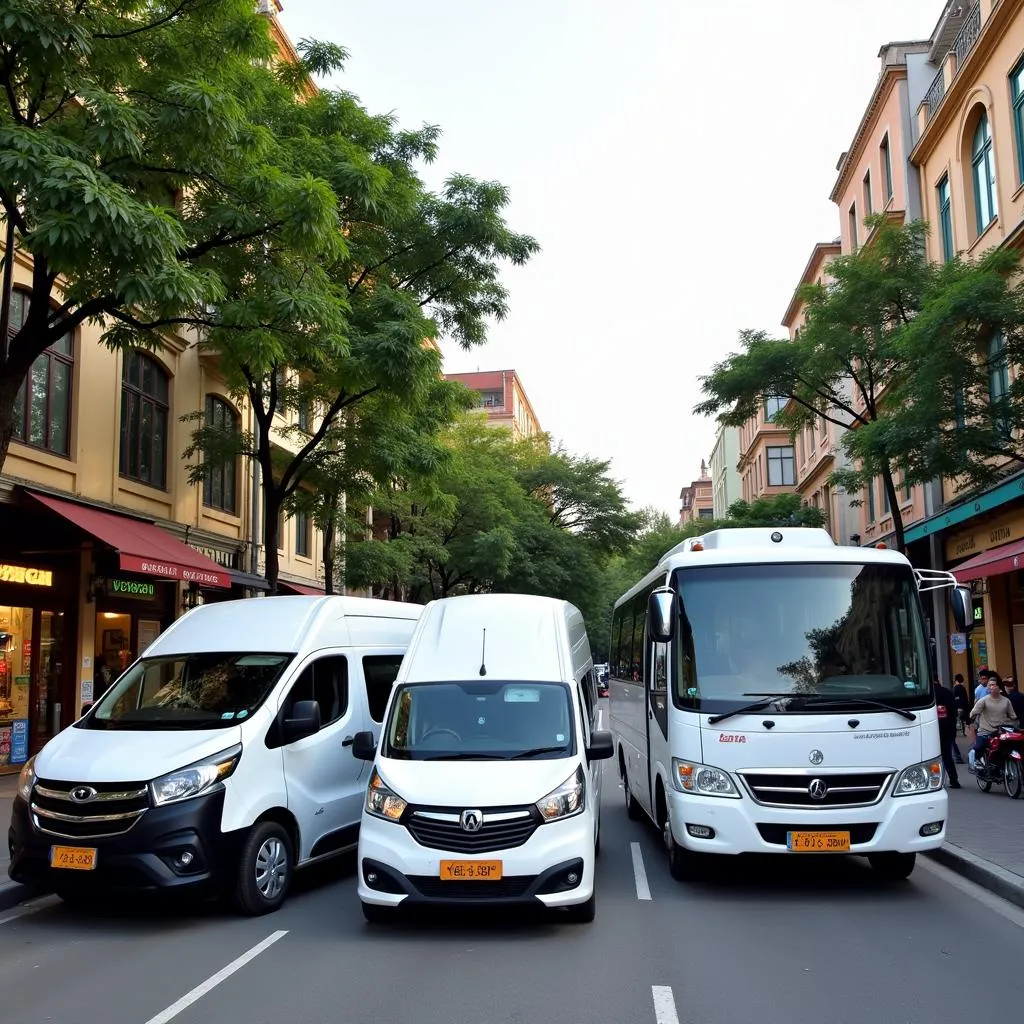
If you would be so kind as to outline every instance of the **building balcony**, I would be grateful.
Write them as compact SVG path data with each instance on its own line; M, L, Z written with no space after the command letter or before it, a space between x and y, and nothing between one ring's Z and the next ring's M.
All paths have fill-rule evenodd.
M981 4L979 0L966 15L958 33L929 88L921 105L921 128L930 121L941 104L953 80L965 63L980 38L983 26Z

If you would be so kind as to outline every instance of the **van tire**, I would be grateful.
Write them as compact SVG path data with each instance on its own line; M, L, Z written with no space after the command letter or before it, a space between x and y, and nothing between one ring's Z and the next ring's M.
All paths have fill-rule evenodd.
M237 911L248 916L260 916L277 910L283 902L290 886L294 869L294 858L291 837L281 825L273 821L261 821L253 826L245 841L240 855L237 876L231 899Z
M365 919L368 923L375 924L388 923L393 920L395 911L394 908L375 904L371 904L361 901L361 908Z
M903 881L909 878L915 867L916 853L887 852L878 854L872 854L868 856L869 864L877 875L884 880L894 882Z
M596 888L592 893L589 899L582 903L571 905L565 908L566 915L571 923L577 923L581 924L590 923L594 921L596 914Z
M630 789L628 773L620 750L620 777L624 792L627 816L629 820L638 821L642 819L643 813L642 809L639 804L633 796Z

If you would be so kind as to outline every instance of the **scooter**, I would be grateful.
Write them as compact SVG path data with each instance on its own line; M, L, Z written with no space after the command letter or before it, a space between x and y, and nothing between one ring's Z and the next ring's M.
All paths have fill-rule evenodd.
M1014 799L1018 799L1024 791L1024 730L1019 726L1003 725L997 733L991 736L985 749L983 761L975 763L969 770L975 775L978 786L984 792L990 791L993 784L1002 784L1007 795Z

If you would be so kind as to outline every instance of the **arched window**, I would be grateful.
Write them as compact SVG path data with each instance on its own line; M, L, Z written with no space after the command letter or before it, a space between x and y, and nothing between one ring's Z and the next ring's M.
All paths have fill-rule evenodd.
M981 235L998 214L996 191L996 176L991 132L987 113L982 111L974 133L972 145L972 171L975 202L977 235Z
M22 442L61 455L69 455L72 378L74 355L73 335L69 332L49 346L34 362L15 399L13 437ZM12 296L10 327L12 337L22 327L29 312L30 298L26 292L15 290Z
M166 458L168 435L169 376L155 359L143 352L133 350L125 354L122 380L120 446L120 475L161 489L166 486Z
M203 504L233 514L237 512L237 472L237 460L233 458L216 465L210 466L207 470L203 483ZM239 418L230 404L220 397L212 394L206 396L205 409L205 426L227 433L236 433L239 428Z

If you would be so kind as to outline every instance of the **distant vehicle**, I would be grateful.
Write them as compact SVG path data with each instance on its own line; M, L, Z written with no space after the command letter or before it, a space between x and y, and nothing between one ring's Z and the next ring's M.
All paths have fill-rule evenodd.
M612 622L610 719L629 817L649 816L664 834L672 874L681 880L696 875L703 854L839 852L864 855L885 878L903 879L913 871L916 853L943 845L947 815L936 708L918 591L950 587L953 616L961 632L971 620L971 595L947 572L917 570L897 551L837 546L822 529L722 529L682 543L665 554L658 566L616 602Z
M55 736L22 770L12 812L10 876L17 881L41 883L71 902L88 901L110 888L172 891L201 890L230 896L240 911L253 915L275 910L286 897L294 869L355 848L365 790L365 765L351 755L354 734L377 732L404 652L422 608L418 605L355 598L290 596L212 604L189 611L160 636L76 724Z
M594 730L598 719L591 653L581 612L569 603L536 596L484 594L443 599L427 604L400 670L389 704L378 748L371 733L356 735L355 755L373 761L362 821L358 851L358 893L367 921L386 920L401 906L458 904L495 905L523 904L559 908L573 920L587 923L595 917L594 867L599 844L601 773L599 761L613 756L611 734Z
M600 663L595 665L595 672L597 679L598 695L603 698L609 696L609 667L608 663Z

